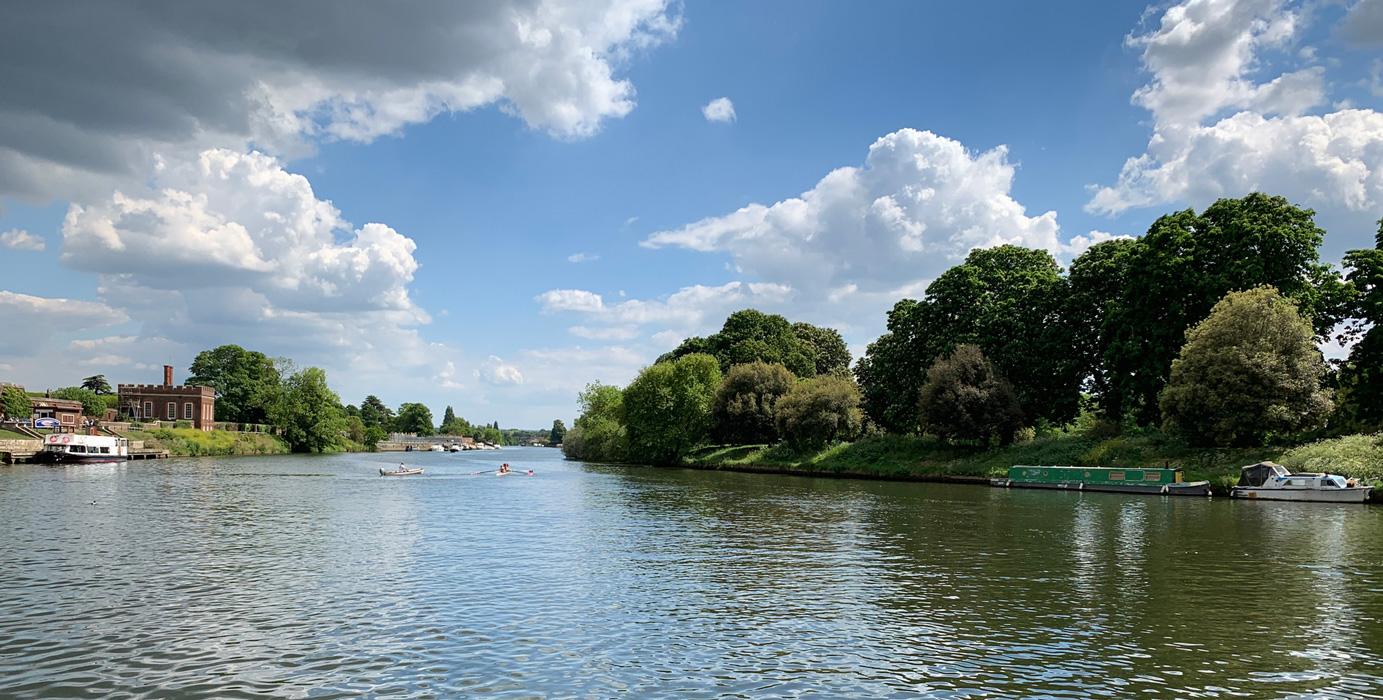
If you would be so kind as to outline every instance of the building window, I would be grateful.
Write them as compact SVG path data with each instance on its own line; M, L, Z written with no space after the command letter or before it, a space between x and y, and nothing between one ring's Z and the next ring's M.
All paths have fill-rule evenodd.
M168 420L172 420L176 419L176 403L172 402L168 402L166 405L166 414Z
M64 413L61 417L62 422L68 424L74 424L74 416L69 413Z
M188 402L184 404L184 420L192 420L194 416L193 409L193 403Z
M146 419L152 419L154 416L154 412L153 405L151 401L145 401L144 404L143 414L142 418Z

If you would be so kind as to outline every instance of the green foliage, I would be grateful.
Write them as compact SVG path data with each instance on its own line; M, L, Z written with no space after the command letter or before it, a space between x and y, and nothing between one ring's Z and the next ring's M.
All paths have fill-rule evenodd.
M246 350L236 345L225 345L199 353L191 364L187 385L211 386L216 392L215 416L217 420L236 423L268 423L269 414L280 401L284 378L273 360L259 352Z
M758 361L782 364L799 377L811 377L816 375L817 356L813 346L801 340L790 323L783 316L765 314L752 308L730 314L719 332L706 338L695 337L686 340L676 349L658 358L658 363L665 363L690 354L707 354L716 357L723 374L735 365Z
M774 405L793 388L798 379L784 365L753 362L733 366L725 376L716 393L712 409L713 421L711 437L717 442L728 444L747 444L775 442L779 436L775 420Z
M1192 209L1160 217L1140 240L1128 261L1124 294L1107 318L1108 344L1105 360L1111 379L1106 405L1109 416L1119 421L1126 410L1134 412L1140 423L1154 423L1158 417L1158 395L1170 375L1172 363L1184 342L1184 331L1205 318L1226 293L1270 285L1294 302L1323 338L1348 310L1352 292L1327 265L1320 264L1317 252L1325 232L1314 225L1312 210L1294 207L1283 198L1254 193L1240 199L1220 199L1198 215Z
M799 340L812 349L815 355L815 374L850 377L851 356L841 334L835 329L818 327L804 322L792 323L793 332Z
M395 414L377 397L369 394L362 402L360 408L360 414L362 421L366 427L378 427L387 431L390 427Z
M849 379L833 375L825 375L798 383L775 404L776 429L794 449L815 449L836 440L852 440L860 434L863 423L863 413L860 407L861 397L858 387Z
M1305 472L1326 472L1364 479L1375 484L1383 483L1383 434L1364 435L1360 434L1320 441L1290 449L1276 461L1294 471Z
M259 433L242 433L226 431L204 431L193 428L161 428L146 432L132 431L124 434L131 439L144 441L146 448L168 450L172 456L202 456L258 454L281 454L289 452L289 447L285 441L275 436Z
M400 405L397 417L393 420L393 426L396 431L406 433L415 433L419 436L431 436L435 433L431 411L425 405L418 403L404 403Z
M550 445L557 445L562 443L567 430L562 420L556 419L549 434L548 441Z
M456 421L456 416L452 407L449 404L445 409L442 422L442 426L446 426ZM445 430L441 431L445 433Z
M283 429L283 438L295 452L321 452L339 448L347 425L337 407L340 403L339 398L328 386L324 370L314 367L308 367L289 375L282 383L281 397L270 412L270 420Z
M103 415L107 405L106 399L93 391L78 387L66 387L52 391L53 398L82 402L83 415L88 416L99 417Z
M919 402L920 423L923 430L944 440L957 439L976 440L986 444L994 438L1002 445L1011 444L1017 431L1024 426L1022 410L1010 384L976 345L962 345L950 355L934 363L927 373L927 383L920 389Z
M359 416L345 415L346 427L346 435L347 439L354 443L362 444L366 444L366 439L365 435L366 429L362 421Z
M19 418L26 419L31 417L33 413L31 400L27 393L17 387L5 387L0 392L0 413L7 418Z
M1356 342L1341 372L1340 380L1344 391L1342 397L1346 411L1355 427L1374 429L1383 426L1383 220L1380 219L1375 248L1348 251L1344 260L1345 267L1349 270L1347 279L1357 295L1356 309L1358 318L1347 330L1344 336Z
M707 438L712 421L711 410L716 390L721 380L720 365L716 358L706 354L691 354L644 368L624 392L624 424L627 429L630 458L640 462L658 464L674 464L689 449Z
M1110 404L1113 400L1110 389L1113 379L1110 368L1105 362L1112 340L1111 314L1122 304L1131 260L1139 243L1129 239L1117 239L1093 245L1072 263L1066 281L1066 289L1062 312L1070 343L1069 358L1076 375L1085 378L1086 389L1106 415L1118 414L1118 407Z
M377 448L377 443L386 439L388 435L384 429L378 426L369 426L364 429L363 438L360 442L369 449L373 450Z
M1079 407L1080 366L1070 355L1070 330L1061 315L1067 289L1055 262L1047 252L1006 245L971 252L965 262L940 275L927 289L924 301L901 300L889 314L888 333L871 344L855 371L865 397L865 408L873 421L893 432L910 432L917 427L917 407L926 369L961 345L976 344L1011 383L1025 415L1034 420L1039 418L1061 425L1075 418Z
M97 374L83 379L80 388L88 390L100 395L107 395L112 393L112 390L104 375Z
M1172 366L1171 379L1159 398L1166 432L1181 436L1194 446L1260 446L1267 436L1317 428L1334 404L1320 384L1326 370L1308 321L1301 316L1296 305L1269 286L1246 291L1230 293L1216 305L1208 317L1187 333L1187 343Z
M617 387L596 383L588 384L578 397L581 414L563 437L562 448L564 456L569 459L603 462L623 462L628 460L628 432L624 425L624 393Z

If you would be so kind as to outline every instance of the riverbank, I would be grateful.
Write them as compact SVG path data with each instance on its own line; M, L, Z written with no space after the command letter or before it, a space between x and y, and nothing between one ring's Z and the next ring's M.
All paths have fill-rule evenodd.
M1269 447L1245 449L1197 449L1152 430L1130 435L1103 437L1066 433L1042 437L1002 448L991 449L945 444L932 438L909 436L880 436L834 445L812 454L798 454L783 444L704 448L687 455L682 466L694 468L877 479L986 483L990 477L1003 475L1013 465L1071 465L1134 469L1145 468L1182 468L1187 481L1208 480L1214 493L1223 496L1238 479L1241 467L1261 461L1275 461L1297 471L1326 471L1360 479L1376 485L1383 483L1383 439L1374 435L1354 435L1293 447Z
M277 436L261 433L247 433L227 431L205 431L189 428L159 428L146 431L128 431L121 434L133 441L143 441L146 449L166 449L170 456L205 456L286 454L290 452L288 444Z

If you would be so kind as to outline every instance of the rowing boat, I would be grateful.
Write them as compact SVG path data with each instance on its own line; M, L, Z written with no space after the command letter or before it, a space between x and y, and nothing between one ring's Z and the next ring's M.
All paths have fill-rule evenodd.
M515 473L512 471L507 471L509 472L501 471L497 471L497 475L500 476L505 476Z
M379 469L381 476L396 476L415 475L423 473L423 468L396 470L391 470L383 468Z

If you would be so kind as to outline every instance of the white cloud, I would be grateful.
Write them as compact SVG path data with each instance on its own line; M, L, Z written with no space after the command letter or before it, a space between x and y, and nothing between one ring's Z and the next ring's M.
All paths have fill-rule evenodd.
M45 250L45 241L43 237L31 234L27 230L13 229L0 234L0 244L10 249L17 250L41 251Z
M1351 7L1343 25L1344 34L1357 44L1371 45L1383 44L1383 0L1358 0Z
M524 377L517 367L511 364L504 363L501 358L491 355L484 366L474 371L475 376L488 384L495 386L518 386L524 384Z
M1091 247L1100 243L1112 240L1132 240L1133 236L1123 235L1116 235L1096 230L1092 230L1088 235L1078 235L1073 237L1069 243L1062 246L1062 254L1059 259L1066 264L1085 253Z
M94 366L109 367L133 365L134 361L131 358L110 354L92 357L78 362L79 365L86 366Z
M572 263L577 263L595 261L599 259L599 255L595 254L590 254L582 252L583 253L576 253L568 256L567 260Z
M736 114L733 104L729 98L725 97L721 97L710 101L707 105L703 106L702 111L704 118L709 121L727 123L736 121Z
M1279 0L1187 0L1166 9L1156 30L1129 38L1129 45L1143 50L1142 61L1151 76L1149 84L1135 93L1133 100L1153 114L1153 134L1145 154L1127 159L1114 186L1093 187L1087 211L1115 215L1130 209L1180 201L1202 206L1219 197L1239 197L1255 190L1286 196L1291 202L1314 208L1327 229L1365 232L1383 204L1383 113L1340 105L1334 111L1316 115L1303 112L1324 102L1324 71L1319 66L1259 78L1267 54L1288 61L1292 42L1299 38L1309 13L1303 4ZM1350 11L1353 18L1366 11L1361 2Z
M676 246L693 250L728 252L740 272L792 288L821 302L832 290L855 284L860 292L880 292L933 277L963 259L971 249L1010 243L1061 252L1055 211L1032 217L1009 194L1015 170L1002 146L983 153L970 152L959 142L924 131L904 129L876 140L861 167L842 167L830 173L804 194L769 205L753 204L726 215L704 219L675 230L656 232L642 243L648 247Z
M490 2L435 3L388 7L363 3L311 3L254 7L232 3L220 9L212 32L205 14L156 3L90 12L61 4L34 5L7 17L6 38L0 46L0 124L0 194L38 199L72 196L72 191L98 192L113 177L136 182L155 164L155 153L197 152L213 146L243 150L248 144L289 155L322 140L367 141L443 115L497 104L529 125L567 139L593 135L605 120L623 117L634 107L635 87L616 73L634 56L675 36L681 20L666 0L586 0L565 3L497 0ZM43 66L43 80L35 79L34 66Z
M73 332L121 324L130 319L124 312L102 303L61 298L46 298L0 290L0 328L9 329L0 334L0 355L26 356L37 352L54 334Z
M601 311L604 307L601 295L582 290L555 289L542 293L533 299L542 305L541 312L546 313L552 313L562 311Z
M571 334L587 339L621 341L634 339L642 335L637 327L623 326L616 326L601 328L593 328L585 326L574 326L567 329Z

